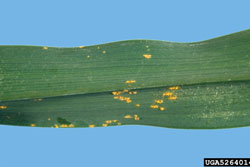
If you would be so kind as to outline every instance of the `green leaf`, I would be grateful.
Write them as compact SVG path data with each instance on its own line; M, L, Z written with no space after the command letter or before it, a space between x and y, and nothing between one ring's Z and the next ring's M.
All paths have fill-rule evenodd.
M145 125L176 128L199 129L228 128L250 126L250 29L225 36L195 43L178 43L150 40L130 40L85 47L65 48L34 46L0 46L0 124L26 126L51 127L95 127L125 125Z

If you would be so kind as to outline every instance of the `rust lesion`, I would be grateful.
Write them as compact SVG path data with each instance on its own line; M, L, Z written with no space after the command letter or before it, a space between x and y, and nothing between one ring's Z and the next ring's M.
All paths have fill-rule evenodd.
M160 107L157 105L151 105L149 106L153 109L156 109Z
M126 84L135 83L136 83L136 80L129 80L125 81Z
M171 96L167 98L169 99L167 100L177 100L177 96Z
M0 109L7 109L7 106L3 105L1 107L0 105Z
M161 99L157 100L155 100L155 103L162 104L164 101Z
M181 88L178 86L172 86L174 87L169 87L169 90L179 90Z
M151 59L152 57L152 55L150 54L145 54L143 55L145 59Z
M124 118L127 119L131 119L133 117L130 115L125 115Z
M94 124L90 124L89 126L90 128L94 128L96 126Z

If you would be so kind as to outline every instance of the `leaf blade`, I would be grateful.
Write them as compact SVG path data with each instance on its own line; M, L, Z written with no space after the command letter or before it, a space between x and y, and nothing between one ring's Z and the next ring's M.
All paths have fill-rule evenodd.
M77 127L87 127L91 125L99 126L108 125L116 125L120 123L124 125L134 124L178 128L193 128L197 129L218 128L227 128L245 126L249 126L249 116L250 108L249 104L250 57L249 58L250 30L218 38L195 43L171 43L159 41L142 40L126 41L82 48L52 48L44 49L40 47L18 46L1 46L0 50L2 79L0 85L2 90L0 106L8 106L0 112L0 123L11 125L53 127L67 126L58 120L64 120ZM168 88L172 85L179 85L181 89L175 91L177 99L162 99L162 95L166 90L171 92ZM112 91L121 91L124 98L113 99ZM165 100L164 104L155 104L155 100ZM137 94L122 92L128 89ZM105 122L110 120L118 120L110 124ZM125 101L127 97L131 97L131 102ZM157 109L152 108L151 105L158 105ZM128 114L133 118L123 118ZM137 81L134 83L126 83L126 81ZM165 107L162 112L159 107ZM139 121L134 116L138 115ZM140 107L135 106L140 103Z

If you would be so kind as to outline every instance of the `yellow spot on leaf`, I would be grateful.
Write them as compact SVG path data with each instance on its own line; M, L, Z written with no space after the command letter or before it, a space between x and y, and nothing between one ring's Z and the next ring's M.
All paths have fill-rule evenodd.
M79 48L84 48L86 46L79 46Z
M140 120L140 118L138 117L133 118L136 120Z
M168 100L176 100L177 98L177 96L172 96L168 97Z
M68 127L72 127L71 128L75 127L74 124L69 124Z
M177 86L173 86L175 87L171 87L168 89L173 90L178 90L180 88Z
M109 125L107 124L102 124L103 127L107 127Z
M140 104L136 104L136 107L140 107Z
M127 99L126 101L127 103L131 103L133 101L131 99Z
M155 100L155 103L162 104L163 102L163 100Z
M91 128L94 128L96 126L92 124L88 126Z
M119 123L116 124L121 125L120 121Z
M114 96L113 98L115 99L119 99L119 96Z
M66 124L61 124L60 126L61 128L65 128L69 126Z
M97 48L98 49L100 49L99 45Z
M128 80L124 82L127 84L132 83L134 83L137 81L133 80Z
M162 96L172 96L174 94L170 92L166 92L162 94L164 95Z
M164 107L160 107L160 110L163 111L166 109Z
M89 54L87 57L88 58L90 58Z
M43 47L44 50L48 50L48 47Z
M113 122L111 120L108 120L104 121L108 124Z
M61 124L60 127L63 128L73 128L74 126L74 124Z
M119 99L121 101L126 101L127 103L131 103L132 101L130 98L130 97L116 96L115 95L114 99Z
M135 113L134 118L135 120L139 120L140 119L138 115L136 114Z
M120 95L122 93L118 91L115 91L111 93L114 95Z
M154 109L156 109L160 106L156 105L151 105L150 107Z
M115 123L119 120L113 120L114 124Z
M124 118L129 119L133 118L132 117L131 115L125 115Z
M153 56L149 54L144 54L144 56L143 54L144 58L149 59Z
M148 44L147 46L146 44L146 48L149 48Z
M35 127L37 125L33 124L30 124L31 127Z
M128 92L128 90L126 89L124 90L122 91L124 92Z
M0 106L0 109L6 109L8 107L6 106Z
M56 124L54 124L55 128L59 128L60 127Z
M48 121L52 120L50 119L52 118L48 118Z
M107 54L106 53L105 49L104 51L102 51L103 54Z

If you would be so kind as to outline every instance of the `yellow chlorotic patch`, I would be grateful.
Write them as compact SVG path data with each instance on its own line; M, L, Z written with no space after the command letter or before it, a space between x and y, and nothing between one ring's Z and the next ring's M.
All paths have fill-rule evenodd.
M111 120L108 120L104 121L108 124L113 122Z
M132 92L128 92L130 91L126 89L122 91L113 91L112 94L116 96L112 97L115 99L119 99L121 101L126 101L126 103L130 103L133 101L129 98L131 97L118 96L121 94L127 92L130 94L134 94L134 92L130 93Z
M79 46L79 48L84 48L86 46Z
M149 48L148 44L147 46L146 44L146 48Z
M48 47L43 47L44 50L48 50Z
M172 96L168 97L168 100L176 100L177 98L177 96Z
M48 121L52 120L50 119L52 118L48 118Z
M8 107L6 106L0 106L0 109L6 109Z
M128 92L128 90L126 89L124 90L122 91L124 92Z
M102 124L103 127L107 127L109 125L107 124Z
M100 49L99 45L97 48L98 49Z
M144 56L143 54L144 58L149 59L153 56L149 54L144 54Z
M60 127L56 124L54 124L55 128L59 128Z
M104 51L102 51L103 54L107 54L106 53L105 49Z
M118 124L117 122L117 125L121 125L120 121Z
M89 54L87 57L88 58L90 58Z
M127 84L132 83L134 83L137 81L133 80L128 80L124 82Z
M131 103L133 101L129 99L125 101L128 103Z
M114 124L115 123L119 120L113 120Z
M69 126L66 124L62 124L61 123L60 128L65 128Z
M163 111L166 109L164 107L160 107L160 110Z
M131 115L125 115L124 118L129 119L133 118L132 117Z
M130 97L116 96L115 95L114 99L119 99L121 101L126 101L127 103L131 103L132 101L130 98Z
M162 104L163 102L163 100L155 100L155 103Z
M170 92L166 92L162 94L164 95L162 96L172 96L174 94Z
M170 90L177 90L181 87L175 86L173 87L169 87Z
M34 99L34 101L39 101L37 102L44 100L42 99Z
M138 93L135 91L131 93L136 94Z
M68 127L72 127L72 128L76 126L73 124L69 124Z
M150 107L154 109L156 109L160 106L156 105L151 105Z
M37 125L33 124L30 124L31 127L35 127Z
M136 104L136 107L140 107L140 104Z
M93 125L89 125L90 128L94 128L96 126L92 124Z
M138 117L133 118L136 120L140 120L140 118Z
M73 128L74 126L74 124L62 124L58 127L65 128Z
M119 99L119 96L114 96L113 98L115 99Z
M115 91L111 93L114 95L120 95L122 93L119 91Z
M134 118L135 120L139 120L140 119L138 115L136 114L135 113Z

